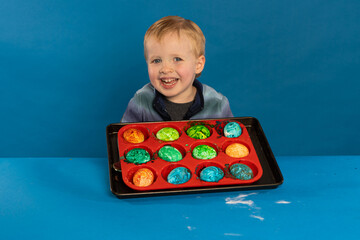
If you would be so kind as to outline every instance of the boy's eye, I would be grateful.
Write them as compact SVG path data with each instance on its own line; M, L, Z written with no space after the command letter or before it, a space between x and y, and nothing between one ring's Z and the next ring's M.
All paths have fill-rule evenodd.
M152 63L160 63L161 61L161 59L155 59L150 62Z
M174 60L174 61L178 62L176 61L181 61L183 60L179 57L175 57Z

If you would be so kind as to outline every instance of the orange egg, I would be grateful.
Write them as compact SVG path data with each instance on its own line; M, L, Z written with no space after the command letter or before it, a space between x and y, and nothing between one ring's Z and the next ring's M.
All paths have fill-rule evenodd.
M145 138L143 133L139 130L134 128L129 128L131 129L127 129L123 134L124 139L128 142L133 143L139 143L143 142Z
M237 158L245 157L249 155L249 151L247 147L242 144L238 143L232 143L234 144L230 144L226 149L225 152L228 156L232 157Z
M137 170L134 175L133 178L133 184L136 186L142 187L146 187L152 184L154 180L154 175L152 171L147 168L142 168L138 170Z

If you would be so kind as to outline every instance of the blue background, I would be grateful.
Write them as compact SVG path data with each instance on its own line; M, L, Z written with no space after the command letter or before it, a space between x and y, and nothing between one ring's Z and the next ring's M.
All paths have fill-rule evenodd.
M275 155L345 155L360 154L359 142L360 32L360 2L356 0L342 1L325 1L313 0L291 1L280 0L264 1L220 1L215 0L149 1L94 0L82 1L78 0L66 1L55 0L9 1L0 0L0 136L0 157L68 157L103 157L107 155L105 129L108 124L119 122L129 100L136 90L148 82L147 70L143 55L143 35L150 25L163 16L176 15L193 20L201 27L207 39L206 52L207 62L200 80L221 92L229 98L233 114L238 117L251 116L259 119Z

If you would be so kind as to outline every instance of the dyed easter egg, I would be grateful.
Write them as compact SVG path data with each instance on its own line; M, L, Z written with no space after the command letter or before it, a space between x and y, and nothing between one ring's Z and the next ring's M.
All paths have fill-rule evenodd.
M160 140L165 141L174 141L178 139L179 137L179 132L175 129L170 127L166 127L161 129L156 133L156 137Z
M242 180L249 180L253 178L253 172L251 169L251 168L244 164L236 163L238 164L233 164L230 168L230 173L236 178Z
M167 181L172 184L181 184L185 183L190 180L191 176L191 174L189 170L187 168L183 167L177 167L170 172L167 177Z
M207 182L217 182L221 180L224 176L224 172L219 168L214 166L210 166L205 168L200 172L200 179Z
M235 122L229 122L229 123L225 125L224 130L224 136L230 138L235 138L240 136L242 132L242 130L239 124Z
M196 139L205 139L209 137L210 135L210 130L208 128L203 125L196 125L191 127L190 127L186 132L189 137Z
M225 152L228 156L232 157L237 158L245 157L249 155L249 151L247 147L242 144L238 143L232 143L234 144L230 144L225 150Z
M154 182L154 175L152 171L150 169L146 168L142 168L138 170L137 170L134 175L133 178L133 184L136 186L142 187L146 187L150 185Z
M192 152L192 156L197 159L211 159L216 157L217 155L217 153L215 149L207 145L199 145L195 147Z
M147 162L150 161L150 155L145 149L139 148L134 148L127 153L125 157L127 162L133 163L136 164L142 164Z
M181 152L177 149L171 146L163 146L158 152L159 157L164 160L170 162L176 162L182 160L182 156Z
M131 129L127 129L123 134L124 139L128 142L131 143L139 143L143 142L145 138L143 133L139 130L134 128L129 128Z

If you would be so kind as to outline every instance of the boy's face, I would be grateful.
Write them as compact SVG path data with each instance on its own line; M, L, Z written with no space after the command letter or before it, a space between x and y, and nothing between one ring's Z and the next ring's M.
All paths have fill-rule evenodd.
M153 37L149 38L146 44L146 52L149 77L152 85L170 101L177 103L183 103L190 102L193 100L196 93L196 88L192 86L196 74L200 73L204 68L205 60L205 56L196 57L192 45L192 41L185 35L178 37L177 33L165 35L163 39L160 41Z

